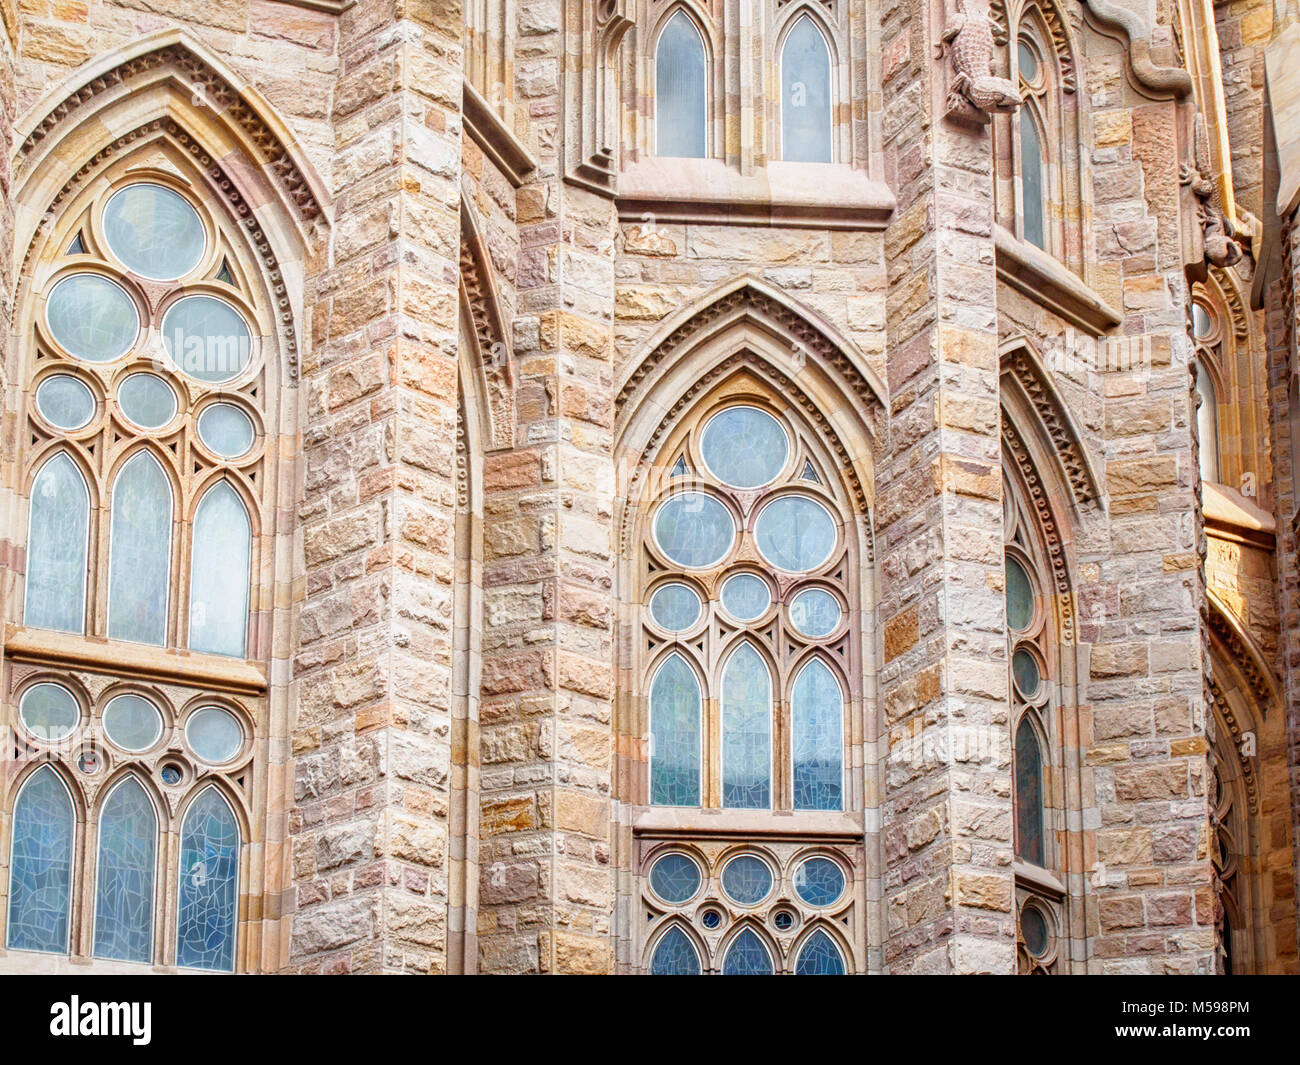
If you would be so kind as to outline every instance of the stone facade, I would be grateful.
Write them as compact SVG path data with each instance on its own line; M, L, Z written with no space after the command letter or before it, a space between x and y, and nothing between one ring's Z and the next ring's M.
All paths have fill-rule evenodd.
M1296 26L1256 0L994 0L762 0L205 0L0 0L0 103L4 433L0 469L1 724L0 927L9 928L16 804L37 763L58 769L77 813L66 953L26 951L0 933L0 970L184 968L174 943L186 812L203 787L219 787L239 826L236 970L305 973L632 973L650 969L671 935L702 970L729 969L746 941L778 971L797 971L818 943L845 971L867 973L1184 973L1300 971L1300 591L1295 447L1300 439L1297 328L1300 83L1287 67ZM188 651L182 609L164 648L109 640L93 604L84 634L48 634L24 622L33 477L62 439L42 422L33 394L57 355L40 310L104 188L149 165L214 215L257 322L264 376L228 387L263 412L247 660ZM793 456L787 484L836 516L835 560L808 578L769 564L755 525L774 488L729 495L736 551L716 574L688 565L677 575L711 618L690 637L661 630L649 604L673 571L654 532L664 499L719 489L700 448L711 412L743 403L772 414ZM156 923L147 963L96 958L96 832L108 785L131 773L147 783L161 813ZM746 641L770 661L769 809L721 801L726 656ZM839 805L811 810L790 796L799 669L823 661L842 692ZM700 675L699 803L656 805L653 679L675 652ZM683 16L703 47L702 158L657 156L656 122L672 91L655 58L668 20ZM828 161L803 162L792 147L784 49L805 18L826 46ZM99 697L121 681L155 693L171 730L145 755L103 738ZM62 677L86 697L77 745L43 745L27 731L19 704L33 683ZM230 706L246 724L246 752L224 769L194 756L181 721L202 700ZM774 600L764 621L743 625L716 604L733 569L758 575ZM843 606L833 637L803 641L789 609L811 580ZM649 874L666 855L681 854L702 883L675 900ZM724 870L745 854L773 881L759 899L741 899ZM814 900L801 877L820 858L844 880L834 901ZM90 553L92 590L108 563Z

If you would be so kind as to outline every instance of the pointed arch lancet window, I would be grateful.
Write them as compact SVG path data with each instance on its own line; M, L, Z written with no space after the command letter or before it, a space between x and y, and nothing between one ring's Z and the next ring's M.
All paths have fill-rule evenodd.
M782 131L782 157L789 161L828 163L833 161L832 138L831 63L828 42L809 15L800 16L784 41L781 53L782 98L781 109Z
M1023 196L1022 200L1023 234L1025 240L1042 249L1046 249L1042 138L1036 118L1029 106L1023 106L1020 110L1020 136Z
M85 480L76 464L66 452L60 452L44 463L33 483L29 520L26 596L24 619L27 626L81 634L85 626L88 537L90 500Z
M766 809L771 807L771 740L772 688L770 672L762 657L752 645L746 642L741 644L729 657L722 676L723 769L723 806L729 808Z
M67 787L54 769L46 765L33 774L23 786L14 807L9 878L8 945L9 949L61 953L68 951L75 813Z
M819 928L812 933L799 950L795 967L795 975L844 975L845 969L843 957L832 939L824 930Z
M701 975L702 969L699 956L689 936L680 927L674 926L660 937L652 956L650 968L650 975Z
M701 32L694 21L680 8L668 20L660 34L656 49L655 118L656 154L660 156L704 158L707 152L707 53Z
M814 659L801 670L792 690L792 731L794 808L810 810L841 810L843 803L843 695L839 684L830 669L819 659Z
M112 790L101 811L98 824L99 844L94 932L94 953L96 957L144 963L151 961L158 828L156 811L144 788L136 778L128 776Z
M158 645L165 645L171 562L172 498L171 485L159 462L146 451L141 451L127 461L118 474L113 487L110 544L108 633L111 638Z
M1016 850L1017 856L1038 866L1045 864L1042 754L1038 738L1027 714L1018 725L1015 740L1015 784Z
M1213 379L1203 360L1198 357L1195 366L1196 375L1195 382L1199 400L1197 411L1197 422L1199 449L1200 473L1203 481L1219 483L1220 479L1218 434L1218 415L1217 392Z
M771 975L775 973L771 955L759 936L752 928L743 928L733 939L727 950L723 966L723 975Z
M237 492L224 480L216 483L204 495L195 513L192 554L189 621L189 645L192 650L243 658L246 650L251 551L251 528L247 510Z
M658 668L651 685L651 802L656 805L695 806L700 804L701 691L695 673L680 655L674 653Z
M176 964L181 967L225 971L233 971L238 907L237 883L241 840L239 828L232 810L214 786L210 787L197 797L186 812L181 832L176 952Z

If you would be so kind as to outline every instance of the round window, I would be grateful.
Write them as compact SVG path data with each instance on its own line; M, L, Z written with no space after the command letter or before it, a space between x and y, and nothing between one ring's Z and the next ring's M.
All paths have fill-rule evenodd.
M149 182L129 186L114 194L105 207L103 214L104 235L113 254L133 273L154 280L173 280L191 271L201 260L206 244L204 228L197 212L184 197L166 187Z
M661 549L675 563L684 567L707 567L720 561L730 552L735 539L735 527L728 509L715 498L700 492L685 492L671 497L660 506L654 522L655 537Z
M650 873L650 885L656 896L667 903L675 905L686 902L698 892L702 882L702 876L696 863L686 855L679 852L674 852L661 856L654 864Z
M242 315L227 302L208 295L192 295L180 299L166 311L162 324L163 342L168 354L179 369L189 377L210 384L226 382L238 376L249 363L251 356L251 333Z
M220 764L232 760L244 745L244 731L237 718L227 710L214 706L202 707L189 716L185 728L185 738L190 747L202 761L212 764Z
M722 887L728 897L742 906L752 906L766 898L772 890L774 882L770 867L761 859L753 855L740 855L729 860L722 872Z
M87 425L95 413L96 404L93 394L85 384L76 378L66 374L57 374L44 379L36 390L36 403L41 416L52 425L66 431L73 431Z
M72 735L80 721L81 711L76 700L68 690L59 684L43 682L31 686L22 696L19 707L19 717L25 730L35 738L52 743Z
M149 700L136 694L123 694L112 699L104 709L102 720L104 731L110 741L123 750L135 753L147 750L154 746L162 736L163 720L160 710Z
M837 533L835 521L829 511L820 503L806 496L792 495L776 499L763 509L756 522L755 535L758 548L764 559L778 568L790 572L804 572L817 568L829 559L836 543Z
M46 319L54 339L74 357L91 362L107 362L121 357L133 346L139 333L140 324L136 304L121 286L99 274L79 273L65 278L56 284L47 301Z

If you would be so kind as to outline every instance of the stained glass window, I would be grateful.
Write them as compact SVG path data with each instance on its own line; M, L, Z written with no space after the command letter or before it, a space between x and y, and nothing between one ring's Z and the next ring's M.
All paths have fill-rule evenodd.
M668 21L660 35L656 50L655 118L656 122L656 155L702 158L706 155L707 62L704 41L697 25L680 9Z
M805 941L799 951L795 968L795 975L844 975L845 969L843 957L831 937L823 929L816 929Z
M768 484L777 477L786 462L789 450L789 440L778 421L765 412L751 406L732 406L711 418L702 435L701 451L708 469L720 480L731 487L749 489Z
M1198 357L1195 364L1195 379L1199 400L1197 411L1197 423L1201 479L1218 484L1220 478L1219 465L1219 450L1217 426L1217 395L1213 379L1202 359Z
M1013 629L1020 631L1028 629L1033 620L1034 612L1034 601L1032 584L1023 566L1014 558L1007 556L1005 560L1006 599L1007 623Z
M157 818L155 809L144 788L134 777L127 777L111 791L98 817L99 847L94 934L94 954L98 957L138 962L151 961L157 843Z
M724 606L733 618L742 621L752 621L765 614L771 602L771 595L768 585L761 578L749 573L741 573L728 578L722 589L722 598Z
M845 874L839 865L831 859L823 857L813 857L803 862L796 871L794 881L796 893L806 904L816 907L833 906L842 896L846 886Z
M198 265L205 249L206 240L203 225L196 211L182 196L163 186L150 183L137 183L120 190L108 201L103 214L104 233L111 250L128 269L141 276L156 280L168 280L181 277Z
M653 594L650 603L650 610L655 622L668 632L680 632L692 628L699 619L701 611L701 602L699 597L689 586L679 583L671 583L660 587Z
M842 617L842 610L836 598L828 592L819 588L811 588L800 592L791 603L790 612L792 624L803 635L814 639L826 636L839 627Z
M722 888L730 899L743 906L755 905L767 897L774 887L773 874L766 862L754 855L744 854L730 859L722 871Z
M685 567L703 567L715 564L730 552L735 536L734 523L725 506L712 496L699 492L685 492L669 498L659 509L655 522L655 535L660 547L671 561Z
M60 451L43 465L33 484L29 520L26 595L24 619L28 626L77 633L84 632L85 619L88 537L90 500L86 483L78 467L66 453Z
M109 634L111 638L161 645L166 641L168 596L170 579L172 509L171 485L157 460L145 450L130 458L118 474L113 488L109 577Z
M700 870L696 863L684 854L674 852L665 855L657 859L651 870L650 879L651 887L659 898L670 904L678 905L687 901L697 893L702 881Z
M820 659L814 659L801 670L794 684L792 700L793 786L795 809L816 810L838 810L842 808L843 770L843 696L839 684L830 670Z
M1044 864L1044 827L1042 757L1038 739L1027 715L1021 721L1016 733L1015 746L1015 799L1017 832L1016 837L1016 850L1018 857L1040 866Z
M700 786L701 695L697 676L680 655L673 654L658 668L651 685L651 802L656 805L699 806L701 797Z
M699 956L689 936L680 928L675 925L660 937L652 956L650 971L651 975L701 975L702 970Z
M251 528L247 510L236 491L224 480L216 483L202 497L194 518L191 579L189 647L193 650L242 658L245 654L251 557Z
M781 54L782 82L782 155L785 160L826 163L832 162L831 121L830 56L826 40L809 16L802 15L786 37Z
M760 938L751 928L744 928L737 934L728 947L722 970L724 975L770 975L774 974L772 957Z
M1022 106L1019 115L1021 151L1023 199L1023 239L1040 248L1046 248L1042 141L1037 120L1030 107Z
M62 953L68 950L72 863L75 823L74 809L67 787L52 768L45 766L36 771L24 785L14 806L9 887L8 944L10 949Z
M778 498L764 508L758 517L755 534L758 549L766 560L780 569L792 572L802 572L815 569L827 561L835 547L837 536L835 522L828 510L820 503L805 496L789 495Z
M54 427L68 431L73 431L86 425L96 411L96 401L90 390L82 381L68 374L56 374L44 379L38 387L35 394L37 408L42 417Z
M232 810L216 789L210 787L195 799L185 814L180 843L178 918L176 964L181 967L233 971L238 900L237 887L240 844L240 832Z
M50 293L46 306L46 319L54 339L73 357L91 362L106 362L119 358L130 350L139 334L140 320L135 303L120 285L99 274L78 272L60 281Z
M732 652L723 671L722 686L723 760L723 806L730 808L764 809L771 806L771 725L772 703L770 673L760 654L747 641Z

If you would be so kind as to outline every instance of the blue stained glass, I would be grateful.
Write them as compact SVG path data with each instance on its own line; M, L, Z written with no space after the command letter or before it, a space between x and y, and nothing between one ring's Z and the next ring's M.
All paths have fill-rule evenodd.
M651 803L657 805L682 806L700 806L701 693L696 675L679 655L673 654L658 668L651 685Z
M774 969L770 954L757 934L752 929L744 928L734 939L728 949L723 967L723 975L774 975Z
M843 957L828 934L820 929L816 929L807 939L799 952L795 970L795 975L845 975L845 969Z
M701 882L701 875L698 867L690 858L680 853L670 853L658 859L650 871L650 883L653 890L660 899L674 905L684 903L694 896L699 889Z
M90 498L85 481L75 462L61 451L43 465L33 484L29 518L26 594L24 621L31 627L78 633L84 632Z
M142 962L150 962L154 911L157 828L156 811L145 790L136 779L128 777L114 789L102 808L99 821L99 851L94 935L94 953L96 957Z
M838 600L828 592L820 588L811 588L803 590L795 597L790 607L791 620L795 628L806 637L819 638L829 635L841 624L842 612Z
M45 766L32 775L22 789L14 808L7 943L10 949L65 953L68 949L71 871L75 823L72 801L66 787L54 770Z
M699 619L701 611L701 603L698 595L688 586L676 582L659 587L650 599L650 612L656 623L668 632L682 632L694 626Z
M721 596L723 604L729 614L740 621L752 621L763 615L767 610L772 600L768 584L754 574L742 573L728 578L722 588Z
M723 745L723 806L729 808L765 809L771 806L771 678L763 659L751 644L743 643L729 658L723 673L722 687Z
M825 507L810 498L802 496L782 496L766 506L760 514L755 527L755 537L758 548L765 560L780 569L792 572L803 572L817 568L829 559L836 544L837 534L835 521Z
M753 855L741 855L730 860L724 868L722 876L722 886L728 897L739 904L747 906L759 903L771 892L773 885L773 874L765 862Z
M166 642L168 592L170 581L172 502L170 483L157 460L143 450L127 461L117 476L113 491L110 548L108 633L111 638L158 645Z
M814 659L801 670L792 689L792 725L794 808L808 810L840 810L843 806L842 726L843 720L843 699L840 687L830 670L820 659Z
M701 975L701 965L699 957L688 935L680 927L673 926L661 937L653 953L650 969L650 975Z
M732 487L746 489L759 487L774 480L786 463L789 447L788 439L780 424L770 415L756 408L741 406L725 409L710 420L702 435L701 449L706 465L719 479Z
M810 906L821 907L832 905L842 897L847 883L842 868L835 862L825 857L813 857L802 863L796 872L794 878L794 887L799 897Z
M181 835L180 871L176 962L177 966L222 971L233 971L238 900L237 889L240 835L234 815L227 803L214 788L209 788L195 800L186 814Z
M706 567L717 563L729 553L735 540L735 528L730 513L716 498L699 492L685 492L669 498L659 509L654 525L656 539L660 547L673 562L685 567Z

